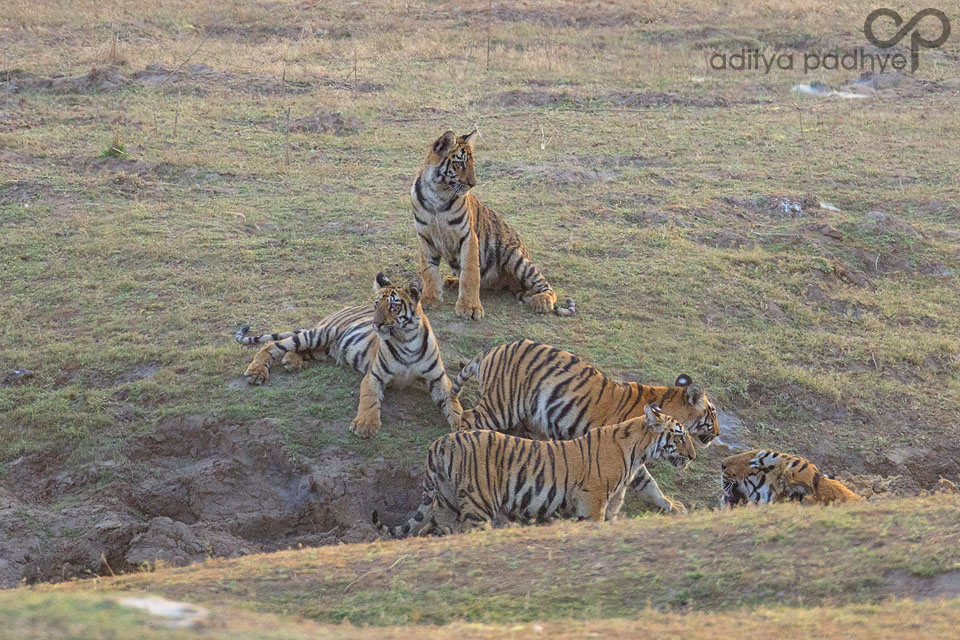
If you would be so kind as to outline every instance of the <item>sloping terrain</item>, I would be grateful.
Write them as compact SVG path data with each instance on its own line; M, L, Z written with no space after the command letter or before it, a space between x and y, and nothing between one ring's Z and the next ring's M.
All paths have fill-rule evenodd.
M531 632L536 624L547 632L617 634L639 625L667 633L680 631L691 637L722 637L734 627L749 629L774 622L826 636L855 629L871 637L884 637L882 629L903 628L924 613L932 614L923 631L931 637L947 637L956 624L960 599L960 495L941 495L816 509L789 504L728 511L703 511L684 517L650 517L600 524L570 522L435 538L293 550L126 576L74 582L25 590L0 602L0 612L18 602L57 602L69 607L83 605L94 591L114 599L144 592L217 609L246 611L241 623L249 624L249 611L281 616L285 621L309 619L336 627L346 637L368 637L353 626L452 625L430 633L428 626L406 629L439 637L464 630L468 637L501 637L507 629ZM214 613L222 621L232 616Z
M417 256L407 194L426 145L446 129L480 127L477 194L514 224L557 291L578 301L577 318L536 317L504 294L485 297L486 319L476 324L455 317L452 301L430 315L449 366L497 343L528 336L568 348L621 378L669 384L682 372L703 383L722 413L724 439L735 448L767 446L803 454L872 497L921 494L943 478L960 481L960 186L957 39L923 53L918 73L711 71L708 56L753 47L804 54L865 46L861 27L871 4L778 0L736 8L693 0L607 3L525 1L473 7L451 2L271 2L216 4L193 0L89 2L5 0L0 15L0 585L62 580L281 549L374 539L366 519L373 508L397 518L415 504L424 451L446 429L424 391L387 390L382 434L363 443L346 432L357 403L358 374L324 363L250 389L240 376L253 352L238 348L231 335L242 324L264 331L302 327L343 306L369 303L370 282L379 269L398 277L416 272ZM684 475L659 466L653 470L668 494L700 510L717 505L719 447L707 450ZM863 99L798 94L790 87L813 80L862 93ZM667 600L699 589L681 580ZM909 16L924 6L909 2L898 10ZM953 17L960 9L954 0L941 6ZM898 566L909 573L914 547Z

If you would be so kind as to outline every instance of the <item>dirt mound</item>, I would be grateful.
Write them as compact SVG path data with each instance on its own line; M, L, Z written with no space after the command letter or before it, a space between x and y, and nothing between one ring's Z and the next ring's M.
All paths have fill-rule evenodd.
M0 83L0 88L12 93L18 93L23 90L47 91L55 93L76 93L89 94L106 92L136 86L182 92L186 90L202 95L215 86L246 93L274 95L279 94L301 94L310 91L312 86L310 82L281 79L269 74L236 73L217 70L204 63L197 62L178 68L167 68L157 64L148 65L141 70L126 74L116 67L94 67L85 75L44 77L16 70L10 73L6 82Z
M720 96L716 96L707 98L684 96L675 93L653 92L619 92L606 95L606 99L621 107L628 108L640 108L673 106L696 107L700 108L711 107L723 107L730 106L730 101Z
M564 167L541 165L518 165L507 170L507 174L516 177L532 178L536 180L561 186L580 186L612 180L617 176L613 171L604 169L593 170L577 167Z
M573 98L566 92L555 93L539 90L518 90L499 91L482 98L481 103L494 106L513 107L523 106L532 107L542 107L574 102Z
M0 585L123 572L160 562L180 566L212 557L227 557L294 546L370 540L376 537L367 519L374 508L399 521L408 507L419 500L418 478L410 471L385 462L372 463L331 446L319 459L307 461L295 458L286 449L276 421L268 419L238 424L224 424L198 416L165 419L151 432L131 438L123 448L124 464L111 460L71 467L66 453L48 452L26 455L8 464L0 499Z
M356 132L360 126L359 120L350 116L344 116L341 112L319 111L313 115L295 120L290 123L290 131L317 133L333 133L340 136Z

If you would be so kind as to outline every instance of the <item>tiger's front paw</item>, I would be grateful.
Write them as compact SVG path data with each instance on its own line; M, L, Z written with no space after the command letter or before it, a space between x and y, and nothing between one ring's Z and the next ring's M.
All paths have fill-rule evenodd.
M461 298L457 303L455 309L457 315L464 318L476 320L483 318L484 314L484 309L479 299L473 302L467 302Z
M285 370L286 371L291 373L299 371L303 369L305 365L305 359L293 351L288 351L284 356L281 362Z
M263 384L269 380L269 369L262 363L254 361L247 368L244 373L244 375L247 379L248 384L255 385Z
M459 278L450 276L445 276L443 283L443 288L448 291L453 291L459 289Z
M531 299L529 304L532 310L536 313L547 313L553 310L557 300L556 294L552 291L547 291L534 295Z
M438 295L435 293L425 291L421 297L421 303L424 309L428 310L432 309L436 309L440 307L442 303L442 295Z
M378 434L381 426L380 415L368 414L370 415L357 415L351 423L350 427L350 431L361 438L368 438Z

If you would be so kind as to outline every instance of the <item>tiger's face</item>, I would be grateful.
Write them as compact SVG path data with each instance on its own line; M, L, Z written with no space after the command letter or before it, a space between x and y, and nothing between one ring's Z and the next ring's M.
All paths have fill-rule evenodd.
M684 468L697 457L694 442L688 430L678 421L661 410L656 404L645 406L646 422L648 428L659 434L657 446L660 456L673 466L679 468Z
M479 135L477 129L464 136L457 136L451 131L447 131L433 143L427 162L435 166L434 179L445 185L457 196L463 195L478 184L474 168L474 162L472 150L473 142Z
M401 335L408 330L418 328L421 323L421 315L420 302L421 286L418 280L412 281L405 286L394 285L383 273L378 273L375 280L374 291L376 298L374 304L374 315L372 323L375 331L382 338Z
M749 503L766 503L771 501L770 488L765 475L762 471L751 464L755 457L764 452L760 450L753 450L730 456L721 460L722 506L733 506Z
M674 393L668 393L665 399L663 409L687 427L691 434L705 445L709 444L721 434L716 409L699 383L695 383L690 376L683 374L676 379Z

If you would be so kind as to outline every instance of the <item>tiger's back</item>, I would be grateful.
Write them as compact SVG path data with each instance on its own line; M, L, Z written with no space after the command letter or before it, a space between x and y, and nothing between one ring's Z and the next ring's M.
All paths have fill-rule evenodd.
M480 384L480 393L477 405L462 415L462 428L509 430L522 424L536 436L554 439L572 439L600 426L619 423L642 414L644 405L655 404L683 424L705 444L719 436L719 424L715 409L700 385L692 382L689 376L679 376L674 387L644 385L614 381L570 352L546 344L523 340L493 348L481 354L465 366L453 383L453 393L457 394L468 379L475 376Z

